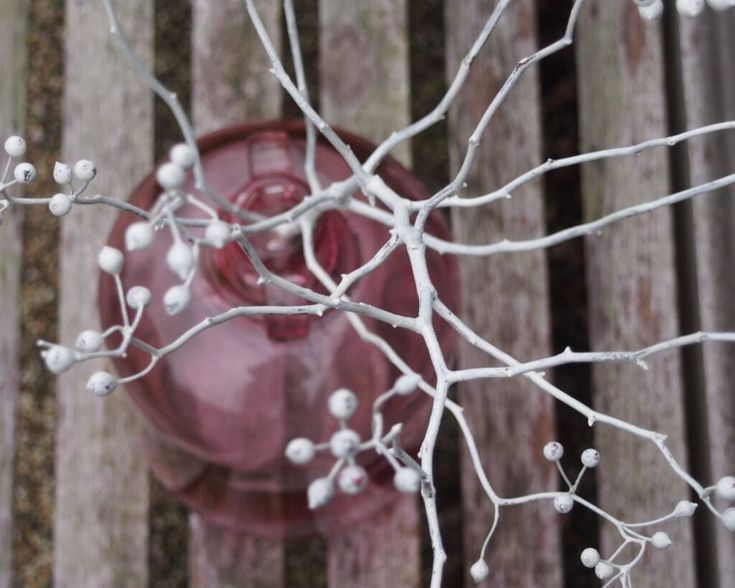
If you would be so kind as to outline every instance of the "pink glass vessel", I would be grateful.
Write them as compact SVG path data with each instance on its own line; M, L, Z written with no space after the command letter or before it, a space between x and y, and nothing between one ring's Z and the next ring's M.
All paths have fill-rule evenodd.
M305 467L291 465L284 457L284 448L291 438L305 436L316 442L326 441L339 426L327 410L327 398L334 389L348 387L358 395L359 407L349 424L364 438L369 435L373 400L392 385L399 373L376 347L358 336L342 312L326 311L323 316L239 317L205 331L163 360L148 376L126 387L130 395L149 423L145 444L152 469L165 486L211 522L257 535L271 537L300 536L342 528L372 515L396 497L391 485L392 473L385 461L371 454L359 459L372 481L360 496L338 496L326 507L310 512L305 501L308 482L327 473L335 459L321 455ZM179 281L164 263L172 238L164 229L148 250L127 253L122 278L126 288L144 284L154 294L138 333L140 338L155 346L163 346L206 317L215 316L235 306L302 304L306 301L271 285L260 285L255 270L236 242L218 250L203 248L192 287L192 305L182 313L170 318L162 306L163 293ZM280 121L234 126L208 135L198 141L209 184L239 207L269 216L299 203L308 192L304 169L305 134L302 123ZM367 261L389 239L388 227L348 212L333 210L321 214L315 233L315 252L322 265L335 280ZM369 303L402 315L416 316L417 298L407 256L402 248L370 275L353 285L348 293L353 301ZM269 269L294 283L325 293L305 265L299 232L279 229L249 239ZM404 422L404 446L414 451L423 436L431 404L429 396L419 392L391 400L385 408L386 426ZM386 340L414 370L435 381L424 343L417 335L364 316L366 327ZM428 253L428 266L440 297L454 309L459 299L457 268L453 257ZM395 160L387 159L377 172L398 194L415 199L427 197L420 183ZM349 169L327 142L318 141L315 165L323 187L350 175ZM100 304L104 326L119 324L120 316L111 278L100 276ZM130 202L149 210L160 193L152 173L136 188ZM126 375L144 369L149 356L132 349L128 356L114 361L119 374ZM123 250L125 228L138 218L121 214L112 231L109 244ZM372 152L373 146L359 137L339 131L362 161ZM435 324L444 352L450 357L456 339L445 323ZM440 213L433 213L427 232L448 239L448 230ZM188 208L180 213L195 216L198 211ZM191 178L185 189L194 190Z

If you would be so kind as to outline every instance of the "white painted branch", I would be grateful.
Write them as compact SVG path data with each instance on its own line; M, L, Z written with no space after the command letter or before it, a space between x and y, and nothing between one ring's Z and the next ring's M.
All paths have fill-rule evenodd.
M451 383L473 379L492 378L508 378L528 373L574 363L633 362L643 369L648 369L644 359L662 352L708 341L735 342L735 332L729 332L717 333L699 332L664 341L636 351L586 352L575 352L568 348L563 352L550 357L519 364L511 367L485 368L475 368L459 370L450 372L449 377Z
M499 190L472 199L457 196L472 169L482 136L527 69L570 45L584 0L575 0L562 38L521 60L492 99L469 137L467 150L455 178L425 202L412 202L393 191L375 172L379 163L396 147L441 119L464 85L471 65L501 21L511 0L499 0L461 64L446 94L430 113L384 140L363 164L309 103L292 0L282 0L296 73L297 86L285 72L277 52L252 0L243 1L271 64L273 74L303 112L307 130L306 174L313 194L283 213L267 218L236 210L247 222L230 225L230 241L237 240L263 280L307 300L303 305L237 307L203 320L161 348L155 348L134 334L144 312L141 306L131 319L123 312L123 323L107 331L121 333L124 341L118 348L97 353L76 353L75 361L122 355L132 344L150 355L150 365L142 372L121 378L123 384L147 373L161 358L183 346L201 332L239 316L322 314L327 310L343 311L359 336L378 347L402 373L415 376L401 356L382 339L364 327L361 314L419 334L427 348L437 380L435 389L422 380L418 386L434 399L418 462L400 447L400 426L383 435L380 398L375 406L374 437L360 448L378 451L395 469L404 465L422 473L421 489L434 556L431 587L440 587L446 556L439 527L434 482L434 451L441 422L446 410L455 417L467 445L470 461L495 514L480 554L485 552L499 522L502 508L568 497L616 527L623 544L605 561L623 586L630 586L630 573L653 539L634 530L670 520L672 513L641 523L627 523L575 494L584 467L573 481L563 473L569 487L567 492L539 492L505 499L496 492L483 468L481 457L461 407L447 398L450 383L478 379L524 376L542 391L580 413L591 425L603 423L653 444L674 473L690 487L717 518L723 517L712 501L712 489L693 479L668 450L666 435L589 408L546 380L539 371L568 363L628 361L642 365L645 359L659 353L706 341L735 342L735 332L702 332L670 339L635 351L567 352L523 363L479 336L439 300L427 268L426 248L442 253L486 256L500 253L542 249L576 237L593 234L614 223L735 184L735 173L617 211L590 222L534 239L478 245L450 243L424 233L425 224L434 207L478 207L509 196L519 187L555 169L634 154L656 147L671 146L688 139L735 128L735 122L725 122L626 147L602 150L544 163L520 175ZM336 208L374 220L391 228L389 240L361 266L342 276L339 285L319 264L313 249L313 225L323 211ZM138 216L170 230L177 244L191 242L194 258L206 243L190 229L210 224L215 211L195 195L169 189L149 212L104 195L85 196L86 182L72 193L74 204L109 206ZM401 247L407 252L419 302L417 316L403 316L348 298L348 289L382 264ZM299 224L307 267L328 291L328 296L289 282L267 269L246 237L289 224ZM101 0L114 41L139 78L172 109L186 142L195 155L194 173L198 190L222 205L233 209L208 188L190 124L177 99L151 73L148 67L138 58L118 26L112 0ZM467 341L503 366L449 370L432 323L438 315ZM316 129L323 134L352 170L351 178L320 188L315 169ZM49 197L19 198L8 195L7 168L0 187L2 212L17 206L49 205ZM207 217L179 217L176 210L187 201ZM624 563L614 562L631 543L638 550ZM329 475L330 479L350 460L339 459ZM358 188L378 205L353 197ZM182 284L188 285L196 273L182 271ZM125 311L123 284L118 284L120 303Z

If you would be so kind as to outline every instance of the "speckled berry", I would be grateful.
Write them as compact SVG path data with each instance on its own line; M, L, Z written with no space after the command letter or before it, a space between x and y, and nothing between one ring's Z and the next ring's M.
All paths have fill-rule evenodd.
M296 438L288 443L285 453L286 457L294 464L301 465L308 463L315 457L315 448L314 444L311 440L304 438Z
M336 418L342 420L347 420L353 415L358 405L357 397L351 390L344 388L337 390L330 395L328 402L328 408L330 413Z
M545 458L549 461L554 462L558 461L562 458L564 454L564 449L560 442L553 441L546 444L543 449L543 454Z
M360 437L356 432L350 429L343 429L334 433L330 439L329 443L331 452L334 457L338 458L348 457L354 455L357 451L360 444Z

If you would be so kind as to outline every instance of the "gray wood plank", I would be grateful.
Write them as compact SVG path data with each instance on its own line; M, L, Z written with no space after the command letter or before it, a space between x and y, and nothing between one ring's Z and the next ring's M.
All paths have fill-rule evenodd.
M407 2L403 0L377 0L369 2L341 2L337 0L319 0L320 26L320 105L329 123L363 134L368 138L379 141L407 125L410 117L410 104L409 51L407 17ZM393 154L404 164L410 163L409 144L403 144Z
M735 118L735 105L729 92L734 86L726 81L735 55L735 45L731 41L735 15L708 12L696 19L681 18L679 24L685 124L689 128ZM732 303L732 293L735 289L735 275L732 270L735 253L735 206L733 202L734 191L730 188L691 203L692 221L691 234L696 260L696 281L700 327L705 330L735 330L735 307ZM709 453L712 482L735 471L735 458L731 449L735 444L735 401L732 394L732 383L735 378L735 365L732 347L706 344L703 349L703 379L692 393L702 395L706 408L705 419L696 425L706 430L707 438L703 450ZM690 184L694 185L731 172L735 163L735 145L730 134L720 134L707 139L688 142L686 146L687 166ZM735 536L721 525L717 525L717 570L720 588L735 588Z
M250 22L242 0L226 0L220 1L194 0L192 6L192 52L193 72L192 103L193 121L197 133L202 134L231 124L250 120L279 118L281 110L282 91L276 79L269 72L270 64ZM241 587L278 588L284 586L284 542L277 540L261 539L221 529L204 521L195 512L190 517L190 586L205 588L236 586ZM280 47L280 2L258 3L261 18L267 27L276 47Z
M582 151L629 144L666 134L666 106L660 22L647 24L639 18L633 2L598 2L585 8L578 28L577 55ZM586 239L591 339L593 349L634 349L678 335L675 267L671 211L667 209L621 223ZM675 477L653 444L602 426L594 431L602 459L597 478L600 506L625 520L643 520L669 512L677 500L689 496L685 485ZM593 396L596 409L670 435L669 446L680 463L687 465L680 356L674 352L651 362L647 373L634 366L597 365L593 370ZM670 190L666 150L656 150L630 158L584 166L582 170L584 213L588 220L618 209L665 194ZM664 553L653 553L636 570L633 583L652 587L695 586L691 527L687 519L667 528L675 544ZM602 540L603 556L609 556L620 542L611 526L603 526Z
M406 0L387 0L347 3L336 0L319 0L320 31L320 102L323 115L329 123L357 133L378 142L410 123L410 92L407 5ZM346 532L328 538L328 585L333 588L377 588L392 584L409 587L418 586L420 579L420 547L418 506L415 500L402 499L397 495L397 504L391 512L381 513L379 523L375 518L355 526ZM407 143L393 153L403 164L410 164L410 149Z
M250 120L279 118L281 110L282 94L276 78L269 73L270 63L250 22L242 0L221 0L214 2L203 0L193 0L192 60L193 64L192 111L197 133L203 134L228 124ZM280 1L258 3L258 10L276 47L280 47Z
M556 474L540 455L544 444L555 438L553 401L522 379L472 382L461 385L459 397L477 441L484 464L496 489L504 496L517 495L556 488ZM547 269L543 252L460 260L463 298L462 318L482 336L523 361L550 354L550 328ZM496 539L491 544L487 558L491 573L481 586L560 586L562 579L560 561L559 517L548 503L503 510ZM475 60L466 87L450 112L450 161L455 172L463 159L469 136L495 93L521 58L534 52L537 44L534 28L534 3L524 0L513 3L488 45ZM530 70L503 106L482 139L477 160L468 183L468 194L486 193L541 161L541 133L538 70ZM492 243L503 237L518 239L544 234L543 188L535 183L515 193L512 200L481 209L457 209L452 214L454 240L467 243ZM485 0L474 0L446 5L448 72L451 77L487 19L495 3ZM463 448L462 490L466 564L474 563L492 521L492 506L478 484L467 453ZM460 363L464 368L488 364L488 357L470 346L461 346ZM466 586L474 585L468 576Z
M420 512L416 500L409 497L397 496L394 505L389 509L375 514L368 523L357 525L349 531L328 538L328 585L332 588L365 588L390 586L415 587L420 586L419 520Z
M54 579L56 586L142 587L147 584L148 474L142 452L135 446L139 424L122 389L105 399L95 398L84 389L87 377L105 364L85 364L60 377L58 391L60 416L57 443ZM123 198L152 166L153 97L112 44L102 3L72 0L66 5L66 65L63 155L70 163L82 158L94 159L98 169L93 191ZM79 207L62 220L60 334L62 341L72 344L81 330L97 326L96 260L116 214L101 207ZM152 3L142 0L115 2L122 29L127 32L136 51L146 63L152 63Z
M241 588L245 587L264 588L275 588L284 586L283 542L256 539L238 532L226 529L209 524L193 513L190 519L190 577L189 585L193 587Z
M20 336L19 313L20 269L22 239L20 233L22 210L15 209L5 216L0 231L0 588L12 587L13 487L15 447L15 423L20 381L19 366L19 350ZM0 63L0 142L4 143L7 136L22 132L25 120L26 97L25 92L25 74L27 58L25 33L26 29L27 7L25 0L0 0L0 13L4 14L0 22L0 54L6 56ZM3 151L0 156L4 162L6 156Z

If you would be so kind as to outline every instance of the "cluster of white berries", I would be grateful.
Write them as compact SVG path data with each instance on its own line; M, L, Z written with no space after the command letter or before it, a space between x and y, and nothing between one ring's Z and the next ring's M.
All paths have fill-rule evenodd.
M731 502L735 501L735 476L727 476L720 479L714 487L716 495L720 498L726 501ZM735 507L728 507L722 514L722 520L725 525L730 531L735 532Z
M73 168L64 163L56 162L53 171L53 177L56 183L63 187L67 188L68 192L59 192L53 195L49 200L48 206L50 211L54 216L61 217L69 213L76 196L83 191L87 184L93 180L97 173L95 164L89 160L78 160ZM74 177L83 183L83 187L79 191L75 191L72 184Z
M53 177L56 183L66 188L68 192L59 192L46 199L50 211L54 216L61 217L69 213L76 196L83 192L87 185L96 176L96 168L94 162L87 160L79 160L72 168L64 163L56 162L53 172ZM29 184L36 179L37 173L35 166L28 162L21 162L16 165L13 170L14 183L24 185ZM27 148L25 140L19 136L12 136L7 138L4 144L4 149L9 159L9 163L24 156ZM82 186L75 191L72 184L74 178L82 182Z
M580 558L582 565L590 569L594 569L595 574L601 581L609 581L615 574L622 575L627 575L632 564L625 564L615 563L613 560L620 550L616 551L612 558L608 560L602 559L600 554L595 548L589 547L582 551ZM707 489L707 494L713 493L719 498L729 501L735 501L735 477L727 476L720 479L717 484ZM671 514L648 524L659 522L672 518L688 518L693 516L697 510L698 504L683 499L675 507ZM666 532L658 531L647 537L639 534L635 535L658 550L664 550L672 545L672 540ZM728 530L735 531L735 508L728 508L721 516ZM556 462L563 451L554 443L547 445L544 452L549 459ZM629 525L623 524L624 530L629 531ZM597 463L597 458L592 461Z
M170 150L169 161L160 166L156 173L156 179L164 191L150 213L150 219L130 224L125 235L125 248L129 251L144 250L152 245L156 229L165 224L170 226L174 241L166 256L167 267L183 282L173 286L165 293L163 301L166 311L172 315L182 312L191 304L190 283L194 276L200 244L218 248L222 247L232 238L233 226L219 219L214 211L191 195L181 192L188 171L195 165L196 151L185 143L179 143ZM125 324L116 326L104 333L88 330L80 334L75 348L39 341L44 361L49 370L56 374L62 374L75 363L96 357L124 354L137 323L129 324L125 306L141 312L150 303L151 293L147 288L135 285L121 302ZM47 205L53 216L61 217L69 214L76 199L96 176L97 170L93 161L82 159L71 165L56 161L53 171L53 179L61 188L60 192L38 201ZM36 178L37 172L33 164L23 161L12 167L13 162L21 159L27 152L27 142L20 136L11 136L4 141L4 149L8 159L5 173L0 182L0 224L2 224L2 213L14 204L14 200L4 190L15 184L29 184ZM203 226L203 235L193 235L174 215L176 209L186 202L190 202L206 212L212 219ZM123 252L113 247L104 247L97 258L100 270L114 277L119 292L123 291L120 276L124 262ZM106 395L112 392L120 381L113 375L103 371L93 374L86 387L96 395ZM100 353L107 335L117 331L123 333L123 344L113 352ZM7 178L11 170L13 178Z
M184 143L175 144L169 152L169 162L165 163L158 168L156 175L156 179L160 186L166 191L177 190L182 186L186 178L186 172L194 166L196 158L194 150Z
M195 151L186 144L181 143L174 146L169 153L169 161L160 166L156 173L156 180L165 192L154 210L161 207L162 211L149 220L132 223L127 229L125 235L125 246L128 251L144 250L150 247L154 239L156 226L166 213L171 213L185 201L194 202L192 195L183 195L178 193L186 178L186 172L195 164ZM202 242L209 246L220 248L227 243L232 233L232 227L214 216L205 228L204 239L193 239L195 245L191 245L182 238L180 231L172 227L174 242L167 252L166 263L169 268L183 283L172 286L164 295L164 306L168 315L175 315L185 310L191 302L191 296L189 285L196 266L198 253L198 243Z
M48 369L57 375L66 371L76 362L99 357L106 337L114 332L118 331L122 333L124 341L120 351L124 353L124 348L127 344L125 340L131 336L137 324L137 319L131 326L126 319L125 325L114 327L103 333L96 330L86 330L80 333L76 341L75 348L39 341L39 345L45 348L41 354ZM121 288L120 275L125 261L122 252L112 247L107 246L102 249L98 257L98 265L102 271L111 275ZM98 396L106 396L115 390L119 382L117 376L105 371L98 371L91 376L87 383L87 390ZM151 293L148 288L141 286L134 286L127 291L124 303L136 312L139 317L151 299ZM123 312L123 316L127 317L127 313Z
M598 579L605 581L610 580L615 573L627 573L631 564L618 564L613 562L612 558L608 560L603 559L597 549L589 547L583 550L580 556L580 560L583 566L593 570ZM664 550L671 546L672 542L668 534L662 531L658 531L647 539L657 550Z
M98 258L98 263L101 270L109 274L121 285L120 278L125 258L120 250L105 245ZM117 376L105 371L100 371L93 374L87 382L87 390L98 396L106 396L115 390L119 382ZM125 295L125 304L135 311L140 315L151 300L151 293L149 289L143 286L132 286ZM84 331L79 336L76 343L77 349L86 352L87 354L99 351L107 333L99 333L95 331ZM132 325L127 324L119 328L124 337L132 335L136 322Z
M561 465L561 460L564 455L564 448L560 442L553 441L546 444L543 449L543 455L549 461L555 463L563 478L567 483L570 490L566 493L557 495L553 501L554 509L561 514L566 514L570 512L574 505L574 495L581 479L586 470L596 468L600 462L600 455L597 450L590 448L583 450L581 457L582 469L574 484L570 481Z
M717 11L723 11L729 8L735 7L735 0L704 0L676 0L676 8L679 14L686 17L694 17L699 15L704 9L707 3L711 9ZM633 0L638 7L641 17L647 20L653 20L659 18L662 14L664 10L664 0Z
M191 296L188 279L192 276L196 265L197 250L184 241L176 230L172 231L174 242L168 251L166 257L167 266L184 283L171 286L164 295L164 307L169 315L179 314L191 304ZM186 178L186 172L194 165L195 155L192 149L187 145L182 143L174 146L169 153L170 161L160 166L156 173L156 180L166 193L174 193L181 188ZM155 218L153 222L142 222L131 225L126 232L126 246L128 250L145 249L153 242Z
M21 136L9 136L4 143L4 150L8 158L8 163L4 174L0 179L0 188L3 192L0 195L0 226L3 222L3 218L2 214L10 205L8 199L4 198L5 194L3 190L13 183L26 184L32 182L36 176L36 168L31 164L26 162L18 164L13 171L14 182L5 184L8 172L13 159L21 158L26 152L26 142Z
M347 421L353 416L358 406L357 396L350 390L343 388L332 393L328 400L328 409L331 415L339 421L340 428L334 433L326 443L318 444L304 437L293 439L286 447L285 454L289 461L298 465L305 465L313 460L317 452L328 450L337 461L335 465L327 476L315 480L308 486L307 495L309 508L316 509L329 503L335 494L335 481L339 490L348 495L359 494L366 486L369 480L367 472L356 461L357 455L363 451L376 450L380 444L383 455L387 450L376 437L364 443L357 432L347 426ZM393 480L396 490L405 493L414 493L419 490L422 477L416 467L401 465L392 456L389 460L395 471ZM376 401L376 407L382 398L394 394L405 395L414 392L418 382L418 376L403 376L396 381L393 388Z
M11 161L22 157L26 154L27 146L26 142L21 136L9 136L4 143L4 148L5 152ZM34 165L27 162L21 162L16 165L13 171L13 176L16 183L21 184L30 184L36 177L37 173Z

